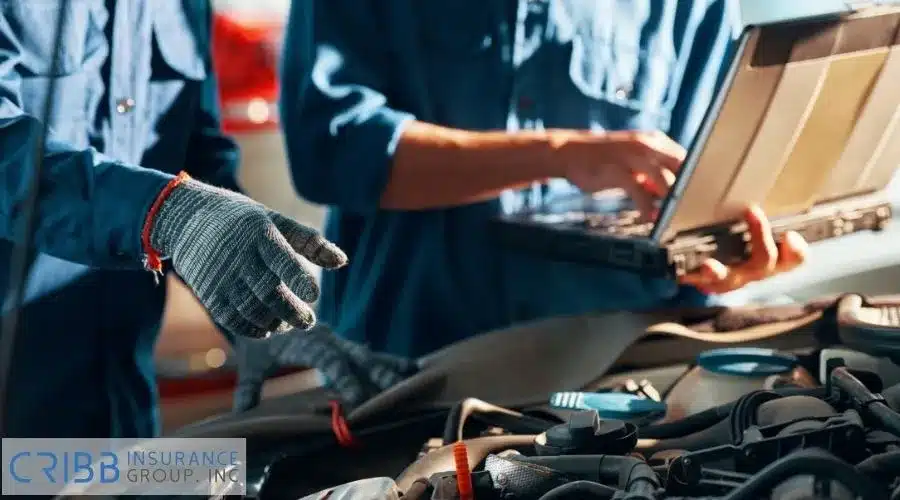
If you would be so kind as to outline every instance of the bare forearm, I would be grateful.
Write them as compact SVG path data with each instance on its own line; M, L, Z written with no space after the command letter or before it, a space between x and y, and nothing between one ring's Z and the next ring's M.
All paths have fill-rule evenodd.
M458 206L496 198L504 190L524 187L533 182L559 176L558 169L551 160L553 148L547 134L536 132L509 133L505 132L476 132L448 128L420 122L413 122L406 127L396 150L388 183L381 199L381 208L397 210L418 210Z

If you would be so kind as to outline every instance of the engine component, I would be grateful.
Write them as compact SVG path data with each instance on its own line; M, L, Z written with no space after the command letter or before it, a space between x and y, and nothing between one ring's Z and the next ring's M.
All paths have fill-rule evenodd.
M817 385L814 378L800 365L797 357L792 354L769 349L741 347L710 350L702 353L696 359L697 366L688 371L669 392L665 398L668 409L664 422L669 422L681 419L685 417L734 400L752 391L774 388L778 386L791 385L801 387L812 387Z
M555 426L535 438L534 446L537 455L564 455L587 454L625 454L633 450L637 442L637 427L633 424L627 422L615 420L601 420L597 412L592 410L573 414L567 423Z
M647 422L658 420L666 413L666 404L640 395L623 392L559 392L553 394L550 399L550 406L556 408L578 410L594 410L603 418L618 419L639 422Z
M785 388L753 391L728 404L717 406L678 421L642 426L629 422L602 418L597 410L575 412L563 424L551 425L528 445L503 446L500 440L486 447L487 439L502 440L523 436L495 436L466 440L473 498L513 500L607 499L616 500L808 500L888 499L900 485L900 430L890 424L900 416L885 403L885 399L865 385L880 389L880 380L872 374L863 381L844 368L832 366L828 369L830 384L825 388ZM429 453L397 480L401 490L415 493L410 499L458 500L459 483L443 447ZM527 426L538 426L541 418L519 414ZM427 483L426 491L404 490ZM490 415L512 415L492 410Z

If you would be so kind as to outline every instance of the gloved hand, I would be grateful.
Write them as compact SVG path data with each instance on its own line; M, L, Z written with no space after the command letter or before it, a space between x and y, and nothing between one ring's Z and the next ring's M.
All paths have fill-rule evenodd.
M171 258L174 269L196 295L219 327L234 336L265 337L272 331L282 332L294 327L305 329L315 324L315 314L308 304L318 299L319 289L314 278L304 266L304 258L326 269L339 268L347 262L347 257L340 249L313 230L275 212L244 196L188 179L178 184L165 198L157 213L153 216L149 242L153 250Z
M363 345L337 337L326 325L319 324L307 332L297 330L264 339L236 338L234 346L237 361L238 381L235 392L234 411L244 411L259 405L263 383L266 379L281 367L308 367L320 370L327 380L328 386L339 394L345 409L350 410L415 373L418 369L415 361L401 357L371 351Z

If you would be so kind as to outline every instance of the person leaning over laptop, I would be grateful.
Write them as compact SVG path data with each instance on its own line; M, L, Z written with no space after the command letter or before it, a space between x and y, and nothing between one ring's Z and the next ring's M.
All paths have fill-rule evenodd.
M488 222L499 214L570 192L624 188L644 211L664 190L681 163L725 70L724 63L735 33L734 5L725 0L631 0L611 1L521 0L459 0L451 2L399 2L325 0L292 3L283 61L281 114L293 177L302 197L329 206L325 235L355 257L348 267L323 277L319 316L349 339L367 341L373 348L404 355L419 355L475 334L536 318L601 310L636 309L707 303L709 297L793 268L803 261L807 243L793 233L777 248L764 215L757 208L748 212L754 253L747 263L730 268L712 260L680 283L644 279L629 273L547 261L501 249L492 242Z

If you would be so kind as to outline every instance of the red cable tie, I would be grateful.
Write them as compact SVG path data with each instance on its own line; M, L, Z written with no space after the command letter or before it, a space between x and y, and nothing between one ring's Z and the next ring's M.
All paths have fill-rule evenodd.
M162 273L162 266L161 257L158 251L153 248L150 241L153 222L164 202L175 188L184 182L190 180L190 176L185 172L180 172L177 176L167 183L152 205L146 217L144 225L142 229L141 237L143 249L146 255L146 262L145 267L149 270L158 273Z
M331 426L334 434L339 445L346 448L352 448L357 446L357 442L353 437L343 413L340 401L330 400L331 414Z
M474 500L474 495L471 471L469 467L467 447L463 441L457 441L453 446L453 454L455 466L457 482L457 487L460 500Z

